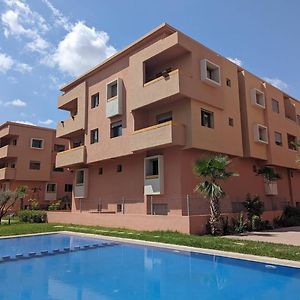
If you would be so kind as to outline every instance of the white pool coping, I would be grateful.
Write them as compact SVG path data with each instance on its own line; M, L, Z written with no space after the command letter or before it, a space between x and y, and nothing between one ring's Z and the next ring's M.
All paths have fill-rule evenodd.
M56 231L52 232L28 234L6 236L0 237L0 239L11 238L24 237L44 235L57 234L64 234L101 239L117 242L133 244L143 246L148 246L167 249L177 251L191 252L210 255L220 256L224 257L261 263L273 265L283 266L287 267L300 268L300 262L296 261L275 258L264 256L259 256L255 255L238 253L226 251L201 248L180 245L149 241L126 238L115 237L96 234L86 233L67 231Z

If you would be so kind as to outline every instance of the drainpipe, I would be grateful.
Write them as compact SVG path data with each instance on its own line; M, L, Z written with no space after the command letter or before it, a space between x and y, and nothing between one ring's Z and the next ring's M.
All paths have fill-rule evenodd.
M293 194L292 179L290 178L294 177L292 175L292 171L291 169L287 169L288 173L288 185L289 189L290 199L292 205L295 206Z

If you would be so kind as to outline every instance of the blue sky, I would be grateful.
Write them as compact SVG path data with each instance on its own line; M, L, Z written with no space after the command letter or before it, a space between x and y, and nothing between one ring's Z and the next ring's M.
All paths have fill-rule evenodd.
M176 0L128 1L70 0L66 1L56 0L0 0L0 12L1 16L0 39L0 123L9 120L27 122L42 126L55 127L56 122L67 117L65 112L57 110L56 105L60 85L69 81L89 68L95 65L160 24L166 22L175 27L224 56L231 58L251 72L269 81L294 97L300 99L300 58L300 20L299 16L300 0L238 0L182 1Z

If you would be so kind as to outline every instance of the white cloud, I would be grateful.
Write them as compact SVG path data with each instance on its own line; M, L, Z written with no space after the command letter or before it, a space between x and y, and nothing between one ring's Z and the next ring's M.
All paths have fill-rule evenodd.
M21 107L25 107L27 105L26 102L23 101L19 99L13 99L15 100L5 102L4 105L5 106Z
M0 71L1 73L5 73L13 67L14 61L11 57L4 53L0 53Z
M3 0L9 8L9 10L5 11L1 16L2 23L4 27L4 33L7 38L10 36L15 36L16 38L25 37L30 41L26 45L27 50L43 53L45 49L49 47L49 43L40 35L50 29L46 22L44 18L39 14L31 10L27 4L20 0Z
M284 90L286 90L288 88L288 84L283 81L282 80L277 78L272 78L264 77L262 78L270 84L274 86L279 89Z
M50 125L54 123L54 121L50 119L48 119L44 121L40 121L37 123L44 125Z
M116 52L116 50L113 46L109 45L109 37L107 33L103 31L98 31L93 27L89 27L82 22L78 22L73 26L71 30L58 45L56 49L52 55L48 57L47 64L50 66L57 65L61 71L66 72L73 76L76 76L96 65Z
M55 24L60 27L62 27L66 30L69 31L72 29L72 25L66 17L56 8L55 8L51 2L47 0L43 0L43 1L51 11L53 15L55 18Z
M30 72L32 69L32 67L25 63L21 63L15 60L10 56L5 53L1 53L0 51L0 72L4 74L8 71L13 69L14 70L23 73Z
M242 66L243 63L240 59L236 58L227 57L228 60L238 65L238 66Z
M28 125L37 126L37 125L29 121L15 120L16 121L12 121L10 122L15 122L16 123Z

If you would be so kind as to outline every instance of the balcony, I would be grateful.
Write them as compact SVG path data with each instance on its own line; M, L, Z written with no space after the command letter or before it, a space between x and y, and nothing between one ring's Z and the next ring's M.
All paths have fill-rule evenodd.
M169 99L173 98L175 99L182 94L182 90L181 85L185 86L184 82L188 81L189 78L190 77L177 69L170 72L150 81L145 83L139 92L141 96L138 103L134 103L133 109L135 109L154 103L163 99Z
M0 180L12 180L16 178L16 169L12 168L3 168L1 169L0 170Z
M7 145L0 148L0 159L14 157L18 156L16 154L16 146L12 145Z
M76 165L85 164L86 162L86 148L85 146L82 146L74 148L61 152L57 153L56 160L56 167L71 167Z
M78 116L80 115L76 115L58 123L57 125L57 129L56 136L59 138L67 138L73 136L71 135L75 135L84 130L85 126L84 117L84 115Z
M130 147L133 152L147 149L159 147L163 147L177 145L185 145L185 129L183 124L180 124L173 121L169 121L164 123L152 126L135 131L132 135L130 141Z

